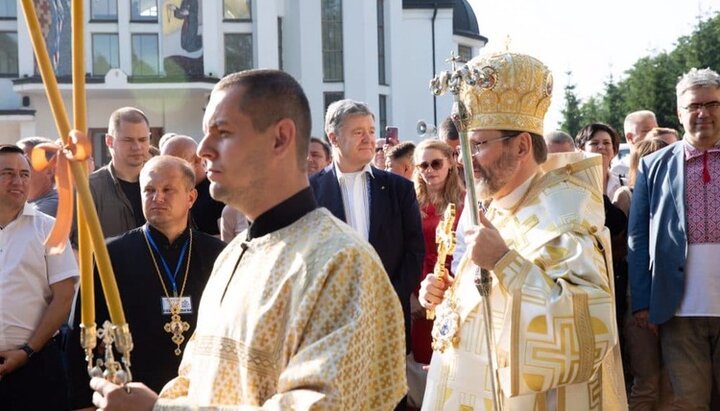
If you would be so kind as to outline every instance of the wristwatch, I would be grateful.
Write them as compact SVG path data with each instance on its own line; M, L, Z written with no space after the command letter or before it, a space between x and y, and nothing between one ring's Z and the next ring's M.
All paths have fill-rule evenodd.
M27 354L27 358L30 359L35 353L35 351L30 347L28 343L24 343L20 348L22 350Z

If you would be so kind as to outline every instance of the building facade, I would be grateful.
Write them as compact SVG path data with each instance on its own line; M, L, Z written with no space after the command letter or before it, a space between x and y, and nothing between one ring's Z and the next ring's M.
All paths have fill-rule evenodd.
M311 105L314 135L323 136L324 110L331 102L341 98L350 98L367 102L376 114L377 126L382 136L385 125L398 126L402 140L419 140L415 130L419 119L435 125L450 113L451 99L447 96L435 98L428 92L428 83L434 74L449 67L446 61L451 51L465 60L477 54L488 40L479 33L476 17L466 0L437 1L407 0L85 0L85 66L87 86L88 125L95 144L94 153L98 163L104 163L108 155L103 143L109 115L114 109L128 105L140 108L149 115L154 140L165 132L178 132L201 139L203 111L214 83L227 73L250 68L277 68L292 74L304 87ZM36 66L27 26L23 17L19 0L0 0L0 142L11 143L22 137L41 135L56 139L57 132ZM71 116L70 0L33 0L68 112Z

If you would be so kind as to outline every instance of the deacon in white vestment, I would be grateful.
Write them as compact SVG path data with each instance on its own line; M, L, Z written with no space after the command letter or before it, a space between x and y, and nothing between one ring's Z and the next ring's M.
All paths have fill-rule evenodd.
M129 409L182 410L246 410L253 409L344 410L348 409L391 410L406 393L404 327L401 305L375 251L352 229L316 204L305 171L310 129L309 105L300 85L288 74L274 70L252 70L228 75L214 87L204 118L205 135L197 152L207 163L211 196L241 211L253 224L230 243L217 260L201 300L196 331L187 346L177 376L164 387L159 397L140 383L128 384L132 394L100 378L93 379L94 403L100 408L133 404Z
M433 332L436 348L431 363L422 410L493 410L492 377L498 390L501 410L621 410L627 408L619 353L613 296L612 267L609 234L604 225L601 161L599 157L575 153L548 156L542 135L544 115L550 102L552 75L543 64L530 56L505 52L476 58L468 63L468 68L482 74L476 85L463 84L460 89L460 108L468 113L461 128L469 130L470 153L475 163L476 191L487 206L487 213L479 215L480 226L471 228L466 234L468 249L455 280L443 281L431 275L422 283L420 301L425 307L437 309ZM491 271L492 279L490 297L497 370L489 367L481 296L475 285L478 266Z

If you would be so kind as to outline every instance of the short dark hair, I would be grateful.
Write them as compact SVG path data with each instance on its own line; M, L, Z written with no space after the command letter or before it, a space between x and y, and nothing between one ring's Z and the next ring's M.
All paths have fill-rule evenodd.
M295 123L297 138L296 144L298 164L305 169L312 124L309 103L301 86L292 76L283 71L268 69L253 69L230 74L226 76L215 85L214 89L219 91L234 88L242 88L242 94L239 100L239 110L249 116L256 131L263 131L284 118L289 118Z
M0 144L0 153L11 153L20 154L24 156L25 154L23 150L19 147L17 145L11 144Z
M610 135L612 142L614 153L618 154L620 141L618 132L612 127L604 123L590 123L582 128L575 137L576 145L579 149L584 149L585 144L598 132L604 131Z
M120 123L124 121L135 124L144 123L149 127L149 121L146 115L140 110L134 107L123 107L114 111L109 118L108 130L107 134L116 137L117 130L120 128Z
M17 145L11 144L1 144L0 147L0 154L18 154L22 156L28 164L30 168L32 167L29 159L25 154L22 148L18 147Z
M447 141L452 141L459 140L459 134L457 129L451 117L446 117L441 123L438 131L438 135L442 140Z
M331 148L329 144L325 141L317 137L311 136L310 139L310 143L317 143L321 145L326 156L326 159L331 159Z
M412 157L414 153L416 146L413 142L407 141L398 144L394 146L389 147L385 154L386 160L397 160L401 158L408 157Z

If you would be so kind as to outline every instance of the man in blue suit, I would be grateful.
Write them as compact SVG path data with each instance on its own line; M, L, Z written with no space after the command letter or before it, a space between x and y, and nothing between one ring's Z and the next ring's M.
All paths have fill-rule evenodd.
M370 165L375 153L375 118L366 104L347 99L332 103L326 112L325 131L333 148L333 164L309 179L318 204L328 209L337 217L356 229L374 248L379 255L402 305L405 321L407 350L409 350L410 294L418 286L424 251L424 243L419 208L412 183L403 177L378 169Z
M629 225L629 268L632 296L632 309L638 325L659 331L664 361L669 372L676 404L679 409L709 409L713 379L720 381L720 260L720 75L709 69L692 69L681 78L676 88L678 115L686 133L682 141L646 157L640 163L634 188Z

